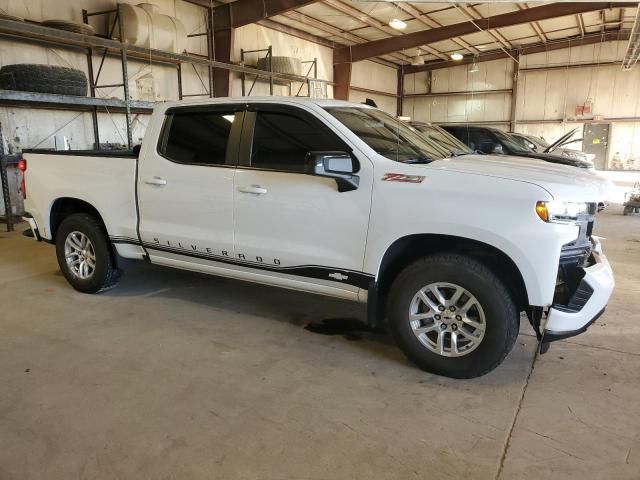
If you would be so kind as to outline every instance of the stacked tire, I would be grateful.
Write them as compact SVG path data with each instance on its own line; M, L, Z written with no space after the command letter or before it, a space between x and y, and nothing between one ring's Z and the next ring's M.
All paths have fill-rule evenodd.
M79 96L87 96L88 82L86 74L80 70L65 67L37 64L15 64L3 66L0 70L0 89Z

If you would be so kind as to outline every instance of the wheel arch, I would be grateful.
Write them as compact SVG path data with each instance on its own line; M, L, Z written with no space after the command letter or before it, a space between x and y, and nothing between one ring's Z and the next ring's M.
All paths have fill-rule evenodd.
M413 234L399 238L388 247L381 260L376 277L375 288L369 289L369 296L374 295L374 299L368 298L376 307L375 320L370 317L369 322L379 326L386 312L386 298L396 277L407 266L420 258L434 253L453 252L466 255L479 261L488 267L504 281L506 287L513 297L519 311L525 310L528 305L528 296L525 282L521 272L511 257L501 250L484 242L468 238L442 234Z
M106 225L98 210L92 205L86 201L73 197L59 197L52 203L49 214L49 225L51 236L51 242L55 243L56 239L56 235L58 228L64 219L73 214L84 213L93 216L101 225L106 233L107 232Z

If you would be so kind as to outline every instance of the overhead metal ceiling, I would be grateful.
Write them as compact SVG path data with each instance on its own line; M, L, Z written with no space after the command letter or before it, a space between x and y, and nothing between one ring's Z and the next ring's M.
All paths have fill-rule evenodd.
M427 62L447 62L452 53L458 52L469 58L494 55L497 50L509 51L527 46L551 44L571 38L577 39L597 34L606 35L609 40L613 32L620 32L620 38L626 38L634 23L638 10L638 3L599 4L602 8L575 13L576 2L537 2L519 3L503 2L471 3L452 3L328 0L312 2L297 8L295 0L256 0L269 18L258 22L271 27L292 28L321 43L341 47L352 46L361 51L370 43L399 45L391 51L374 52L376 58L395 65L409 65L413 56L419 55ZM422 43L406 48L402 46L404 36L415 37L417 32L423 32L462 23L475 25L474 29L465 29L465 33ZM485 20L509 13L524 18L527 22L495 28ZM526 20L532 12L541 7L554 10L554 15L549 18ZM394 18L400 19L408 25L402 32L389 27L388 22ZM274 15L269 13L271 4L280 6L291 4L291 8ZM188 0L206 6L230 2L213 2L209 0ZM423 35L427 40L431 35Z

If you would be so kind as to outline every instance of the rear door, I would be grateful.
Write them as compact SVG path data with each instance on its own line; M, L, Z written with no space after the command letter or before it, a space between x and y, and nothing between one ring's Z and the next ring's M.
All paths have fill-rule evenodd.
M157 148L145 151L145 155L140 164L138 187L141 240L151 260L155 263L177 266L210 265L212 261L222 261L233 258L233 179L238 157L238 148L244 113L244 105L210 105L202 107L178 107L167 110Z
M366 288L372 277L362 273L362 269L369 217L373 173L369 160L352 150L338 134L311 113L298 107L268 104L250 104L246 113L241 160L235 179L235 234L236 256L252 269L269 270L271 279L303 290L322 291L340 296L350 297L360 288ZM335 180L304 174L305 157L309 151L350 151L359 161L360 188L347 192L338 192Z

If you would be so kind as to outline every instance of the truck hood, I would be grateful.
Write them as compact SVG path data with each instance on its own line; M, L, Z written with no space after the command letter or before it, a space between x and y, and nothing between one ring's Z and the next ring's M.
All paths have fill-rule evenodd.
M546 190L556 199L572 201L587 201L591 202L602 201L607 198L611 182L596 172L586 169L551 163L538 159L501 155L477 155L473 154L439 160L428 164L428 167L458 172L489 176L534 184Z

